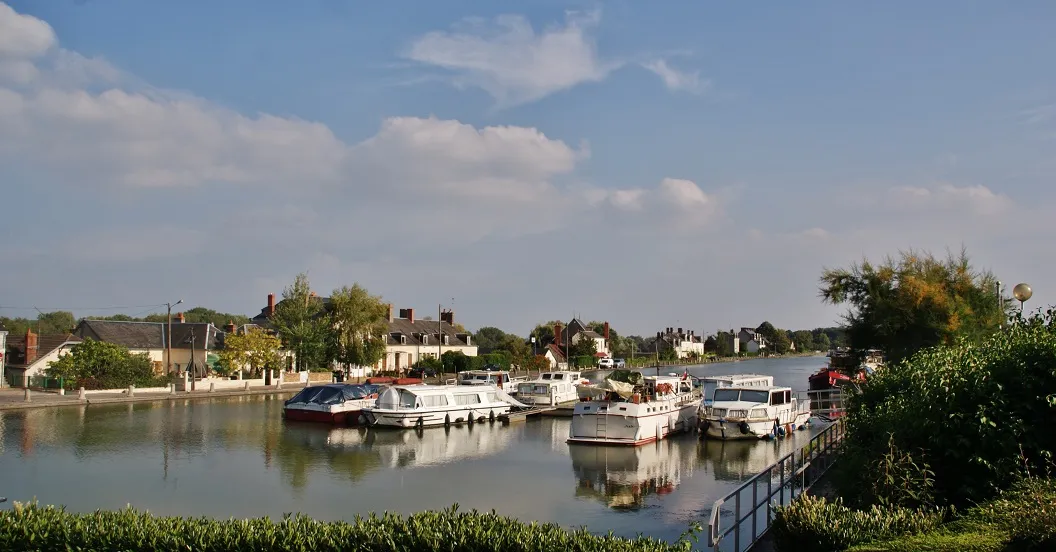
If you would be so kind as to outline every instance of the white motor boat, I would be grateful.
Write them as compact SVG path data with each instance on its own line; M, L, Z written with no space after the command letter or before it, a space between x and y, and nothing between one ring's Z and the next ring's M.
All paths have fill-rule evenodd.
M715 389L714 400L708 405L701 405L700 428L705 437L724 440L743 439L760 439L785 436L798 429L802 429L810 418L810 399L794 397L790 387L745 387L736 386Z
M555 406L564 403L578 400L577 386L590 383L588 379L583 378L581 372L575 371L554 371L541 373L539 377L530 381L518 383L517 388L517 400L528 405L545 406Z
M362 413L368 425L404 428L437 426L494 420L499 416L509 412L514 401L503 391L494 386L478 385L411 385L407 386L392 386L382 392L373 407L363 409Z
M610 445L630 445L635 446L663 439L675 433L692 430L697 425L698 409L701 403L701 392L694 387L692 380L687 373L680 376L648 376L643 378L640 384L634 385L609 379L598 385L581 385L577 389L582 401L575 404L568 442Z

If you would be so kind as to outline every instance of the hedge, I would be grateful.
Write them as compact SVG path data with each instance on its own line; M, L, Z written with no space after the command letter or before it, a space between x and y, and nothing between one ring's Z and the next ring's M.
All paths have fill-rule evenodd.
M457 505L447 510L422 512L405 517L391 513L356 518L353 522L321 522L302 515L286 516L279 522L267 518L219 520L204 518L158 517L131 509L80 514L69 513L62 508L15 503L13 509L0 511L0 550L79 551L127 550L148 551L193 550L197 552L260 550L310 552L350 551L365 552L403 552L436 550L475 552L498 551L524 552L577 551L651 552L688 551L691 545L684 539L674 544L643 537L629 539L608 535L594 535L583 529L568 531L555 524L525 523L493 513L457 512Z
M945 513L936 509L914 509L874 506L867 510L854 510L844 505L841 498L829 503L826 498L803 494L787 506L775 507L775 518L771 529L774 533L776 549L782 552L829 552L843 550L858 544L904 535L921 534L938 528L944 520Z

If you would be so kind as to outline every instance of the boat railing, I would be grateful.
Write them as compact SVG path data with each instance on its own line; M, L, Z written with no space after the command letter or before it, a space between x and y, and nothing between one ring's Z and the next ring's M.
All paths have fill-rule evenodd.
M824 475L835 461L835 453L842 441L845 431L845 426L841 417L812 438L807 445L786 455L725 496L713 502L709 525L709 546L716 552L743 552L751 548L762 537L772 524L775 505L784 506L809 489Z
M844 388L836 388L832 389L816 390L807 391L807 396L810 401L811 412L815 415L829 419L840 417L845 413L846 405L846 401L848 394Z

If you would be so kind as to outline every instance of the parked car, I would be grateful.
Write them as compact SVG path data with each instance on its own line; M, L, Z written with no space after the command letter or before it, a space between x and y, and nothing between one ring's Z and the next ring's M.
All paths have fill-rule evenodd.
M499 371L501 370L499 366L495 364L490 364L490 363L483 366L482 370L491 371Z
M626 364L625 359L620 358L622 359L614 359L614 368L618 369L622 369L625 368Z
M417 367L409 370L406 376L412 378L417 378L434 377L437 375L437 371L435 368L427 367L421 368Z
M614 367L616 362L611 358L603 358L598 360L598 367L602 369L610 369Z

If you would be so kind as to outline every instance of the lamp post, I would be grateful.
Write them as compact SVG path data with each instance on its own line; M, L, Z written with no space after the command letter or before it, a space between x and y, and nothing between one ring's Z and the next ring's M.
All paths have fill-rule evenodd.
M167 309L167 320L166 343L166 373L172 373L171 350L171 341L172 319L171 312L173 306L183 303L183 299L179 299L176 303L166 303Z
M1020 301L1020 310L1019 315L1022 319L1023 303L1032 297L1032 290L1031 286L1025 283L1018 283L1013 290L1013 294L1016 299Z

